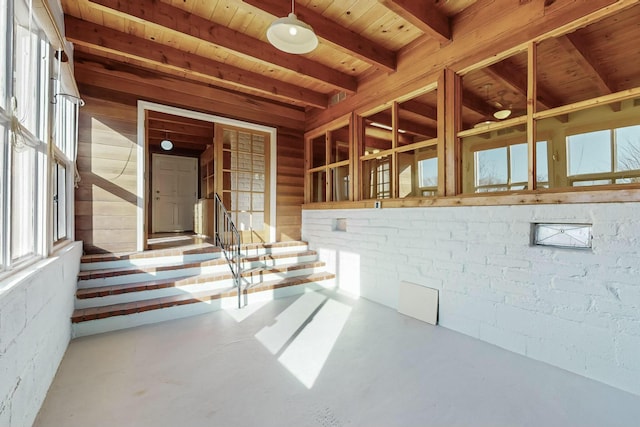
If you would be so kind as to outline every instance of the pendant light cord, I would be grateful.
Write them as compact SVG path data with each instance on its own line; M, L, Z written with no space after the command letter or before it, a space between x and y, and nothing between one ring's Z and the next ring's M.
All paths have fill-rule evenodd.
M295 0L292 0L292 14L296 15L295 14Z

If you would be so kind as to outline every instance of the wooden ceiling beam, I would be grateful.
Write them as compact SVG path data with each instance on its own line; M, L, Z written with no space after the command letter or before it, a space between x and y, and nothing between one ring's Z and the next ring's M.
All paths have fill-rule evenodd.
M399 108L430 119L437 121L437 108L422 102L414 100L409 100L399 104Z
M81 56L74 59L75 75L82 94L86 92L107 99L119 99L125 102L139 99L221 115L262 124L290 129L303 130L305 125L305 112L297 108L271 103L265 100L223 90L209 86L167 77L157 74L150 76L148 72L137 68L111 62L106 65L98 62L85 59Z
M184 123L159 121L151 117L149 117L147 121L149 130L157 130L170 133L171 134L177 134L201 137L213 137L213 125L209 128L197 127L190 126Z
M588 44L580 34L576 32L555 38L559 44L571 58L582 69L595 84L601 96L613 93L617 91L616 84L610 80L598 62L593 56ZM620 111L621 107L621 103L615 103L610 105L613 111Z
M407 120L402 120L400 128L408 133L415 135L419 135L429 137L435 137L437 134L437 129ZM385 112L381 112L367 117L367 120L385 125L390 127L392 122L391 118L391 114ZM370 125L374 127L376 126Z
M488 103L482 98L467 90L463 91L462 101L463 106L483 116L493 118L493 113L495 112L495 108Z
M527 79L526 74L522 75L513 71L504 61L489 66L483 69L483 72L492 78L500 81L516 93L518 93L526 99L527 95ZM555 95L550 93L547 89L538 85L537 88L537 103L546 109L553 108L564 104L558 99Z
M290 70L329 85L336 89L346 91L352 94L356 92L358 84L356 78L299 55L286 55L267 43L226 27L217 24L199 16L192 14L163 2L152 0L91 0L89 4L102 8L111 13L126 19L138 19L158 27L164 30L171 30L232 51L252 60L258 60L264 63Z
M336 48L349 54L386 72L394 72L396 68L396 53L373 41L366 38L355 32L350 30L302 5L296 5L295 11L298 18L312 27L316 35ZM285 17L291 12L289 3L275 0L243 0L244 3L251 5L276 17Z
M67 15L65 19L66 38L78 45L129 58L137 59L149 64L163 68L168 68L199 76L217 84L229 85L235 90L252 89L281 101L288 102L300 103L320 108L326 108L328 104L328 97L323 94L238 68L217 62L206 58L155 42L137 37L102 26L75 18Z
M449 18L441 12L435 7L434 2L430 2L422 0L380 0L385 6L421 30L426 35L436 40L441 43L449 42L451 39L451 24Z
M198 127L202 128L211 129L211 134L213 134L213 123L204 121L201 120L178 116L171 114L154 111L149 111L148 118L159 122L172 123L178 123L183 124L194 127Z
M203 146L213 143L213 137L206 138L206 137L187 135L175 133L168 133L161 130L155 129L151 130L150 128L149 133L149 138L151 139L160 141L164 139L168 139L175 143L193 144Z

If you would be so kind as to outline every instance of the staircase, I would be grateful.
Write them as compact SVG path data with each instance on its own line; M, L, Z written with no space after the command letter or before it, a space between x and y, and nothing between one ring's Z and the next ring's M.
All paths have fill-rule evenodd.
M72 322L73 337L78 337L205 313L222 309L237 309L237 291L229 265L219 248L209 244L196 244L177 248L154 250L130 254L87 255L82 258ZM269 244L250 244L241 246L243 270L242 277L242 303L249 306L252 302L278 298L334 286L334 275L324 271L325 263L319 262L317 252L309 250L305 242L280 242Z

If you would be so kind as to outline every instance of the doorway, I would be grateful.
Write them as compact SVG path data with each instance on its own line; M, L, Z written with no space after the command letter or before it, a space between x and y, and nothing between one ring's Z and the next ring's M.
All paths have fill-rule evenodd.
M138 198L137 223L137 250L141 251L146 249L148 245L147 239L148 233L155 232L153 214L154 206L151 170L153 165L153 157L147 144L149 130L145 126L147 116L150 112L167 114L207 122L216 129L214 143L216 150L210 150L211 156L222 160L215 162L215 181L213 187L225 199L225 205L236 216L234 220L242 228L244 241L275 241L276 231L276 183L275 174L277 169L276 156L277 132L275 128L169 106L138 100L137 194ZM225 129L229 132L235 132L239 142L231 159L233 149L223 150ZM195 197L206 197L210 195L202 190L204 176L201 169L195 179L200 181L201 193ZM256 164L251 160L249 169L247 163L233 163L239 158L245 159L247 154L256 158ZM259 139L264 137L264 154L260 154L260 144ZM250 134L251 144L247 147L245 141L246 133ZM216 144L218 134L222 135L221 144ZM264 161L264 172L261 172L260 161ZM156 136L161 139L168 136L164 133ZM227 164L223 156L229 156ZM169 133L169 137L173 140L174 136ZM202 166L202 156L199 161ZM229 167L223 168L224 163ZM151 226L147 228L149 221Z

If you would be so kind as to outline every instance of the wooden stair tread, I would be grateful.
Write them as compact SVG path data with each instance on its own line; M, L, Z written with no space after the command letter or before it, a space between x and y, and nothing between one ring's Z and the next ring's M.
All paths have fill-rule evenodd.
M150 273L180 269L194 268L221 265L229 263L224 257L210 259L212 260L197 261L185 263L164 263L161 265L137 266L116 267L112 268L79 271L78 280L84 280L120 276L129 274ZM242 262L254 262L270 260L283 259L291 257L297 257L317 255L316 251L300 251L296 252L290 252L275 254L267 254L252 256L242 256Z
M121 261L135 259L140 259L160 257L176 256L191 255L209 253L215 253L220 252L221 249L211 244L200 244L197 244L179 247L171 248L156 249L138 252L114 253L84 255L81 259L81 263L103 262L114 261Z
M185 276L181 277L129 283L87 288L81 288L77 290L76 295L77 299L85 299L151 290L191 285L216 281L227 280L233 278L233 274L229 273L222 273L202 275ZM297 270L320 267L326 265L322 262L316 261L317 262L300 263L269 267L260 267L247 271L243 271L242 277L246 279L274 273L284 273Z
M235 287L227 287L220 289L190 293L182 295L167 296L146 300L82 309L76 309L72 316L72 322L77 323L85 321L94 320L115 316L132 314L152 310L194 303L210 301L227 297L237 296L237 291ZM332 279L336 276L331 273L316 273L308 275L295 277L249 285L241 292L244 294L272 290L290 286L294 286L312 282Z
M151 273L163 271L169 271L182 269L221 265L228 264L225 258L217 258L215 259L182 263L171 263L173 264L164 263L160 265L138 266L116 267L112 268L88 270L81 271L78 275L78 280L84 280L110 277L141 273Z
M154 249L145 251L134 252L112 253L84 255L81 259L81 263L103 262L112 261L118 261L159 257L188 255L220 252L220 248L210 243L197 243L199 244L188 245L179 247ZM287 241L285 242L259 243L247 243L241 245L241 250L247 250L268 249L308 245L303 241Z

